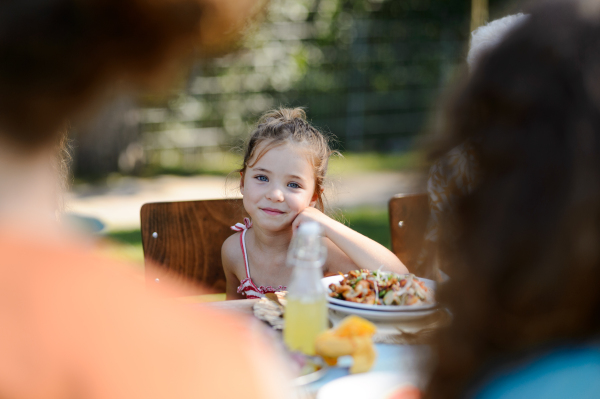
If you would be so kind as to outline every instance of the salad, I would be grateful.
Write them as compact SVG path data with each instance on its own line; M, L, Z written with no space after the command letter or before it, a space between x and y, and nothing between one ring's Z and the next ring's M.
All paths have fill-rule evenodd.
M434 299L433 290L425 286L424 282L412 274L401 275L389 272L375 271L362 269L349 272L338 284L333 284L329 285L329 296L336 299L371 305L427 305L435 303Z

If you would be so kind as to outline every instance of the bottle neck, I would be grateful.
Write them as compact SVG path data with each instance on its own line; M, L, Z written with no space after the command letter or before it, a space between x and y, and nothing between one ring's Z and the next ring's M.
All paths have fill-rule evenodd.
M288 295L301 299L324 299L326 294L321 282L323 276L322 267L325 261L327 254L326 248L323 244L322 240L317 231L313 232L299 231L293 240L288 252L287 264L293 267L292 277L288 289Z
M323 274L321 267L312 265L307 267L299 264L294 267L294 268L289 286L288 287L288 295L292 296L309 297L324 297L325 291L321 281Z

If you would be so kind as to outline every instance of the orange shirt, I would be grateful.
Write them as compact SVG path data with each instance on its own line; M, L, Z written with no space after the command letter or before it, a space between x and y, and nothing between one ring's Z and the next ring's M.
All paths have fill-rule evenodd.
M249 327L245 321L207 309L192 308L163 299L147 291L142 280L128 267L95 255L68 242L42 242L28 238L11 236L7 231L0 231L0 398L108 398L112 399L187 398L279 398L287 396L286 381L269 348Z

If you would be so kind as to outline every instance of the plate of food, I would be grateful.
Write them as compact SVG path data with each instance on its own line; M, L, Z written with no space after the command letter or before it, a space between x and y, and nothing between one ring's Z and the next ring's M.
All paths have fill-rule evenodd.
M335 305L329 302L328 306L331 312L333 312L333 317L339 318L343 318L349 315L356 315L377 323L387 323L402 322L422 318L433 314L438 311L438 308L432 308L419 311L392 311L384 312L376 310L367 310Z
M334 305L337 311L341 307L370 311L385 312L421 312L435 309L437 305L435 298L436 283L432 280L418 277L412 274L406 274L402 275L390 272L363 269L349 272L348 274L323 278L322 283L327 291L327 299L330 305Z

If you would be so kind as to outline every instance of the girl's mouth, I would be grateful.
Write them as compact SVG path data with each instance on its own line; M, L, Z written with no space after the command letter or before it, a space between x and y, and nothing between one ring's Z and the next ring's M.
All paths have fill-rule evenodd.
M285 212L276 209L270 208L261 208L262 211L270 215L279 215L284 213Z

